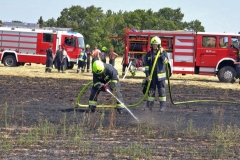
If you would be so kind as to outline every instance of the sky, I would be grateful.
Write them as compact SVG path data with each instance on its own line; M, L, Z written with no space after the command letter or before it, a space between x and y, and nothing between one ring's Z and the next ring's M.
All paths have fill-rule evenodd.
M205 32L215 32L238 33L240 30L239 6L239 0L233 0L229 1L225 0L163 0L36 0L0 0L0 19L4 22L10 22L13 20L17 20L28 23L36 23L41 15L44 21L46 21L51 18L57 19L60 15L60 12L65 8L69 8L72 6L78 5L85 8L93 5L96 7L101 7L104 13L109 9L115 12L121 11L133 11L137 9L142 9L146 10L151 9L155 12L162 8L168 7L174 9L180 8L184 16L183 21L189 22L193 20L199 20L205 28Z

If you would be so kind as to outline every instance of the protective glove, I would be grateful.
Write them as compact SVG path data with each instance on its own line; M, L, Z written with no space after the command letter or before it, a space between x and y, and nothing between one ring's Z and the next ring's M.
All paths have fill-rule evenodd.
M104 83L104 89L105 91L110 90L109 87L110 86L106 83L105 85Z
M116 83L112 82L109 82L108 85L111 90L112 90L116 88Z
M103 84L102 82L100 89L102 91L106 92L108 88L110 91L108 84Z

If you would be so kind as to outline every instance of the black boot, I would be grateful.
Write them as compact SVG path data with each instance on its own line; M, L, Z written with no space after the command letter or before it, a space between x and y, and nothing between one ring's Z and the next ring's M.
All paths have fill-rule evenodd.
M96 106L89 105L90 112L95 112L96 108Z
M48 71L48 68L45 68L45 73L49 72Z
M166 101L160 101L160 111L162 112L166 110Z
M146 105L147 109L152 110L152 109L154 105L154 101L147 101L147 107Z
M78 68L77 73L79 73L79 69Z
M118 107L117 109L116 107L118 114L123 114L123 108Z

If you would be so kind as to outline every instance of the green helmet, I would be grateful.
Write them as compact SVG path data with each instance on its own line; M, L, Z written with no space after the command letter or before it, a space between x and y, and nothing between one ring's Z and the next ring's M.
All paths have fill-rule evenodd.
M156 44L161 45L161 39L158 37L156 36L152 38L150 42L152 44L150 45Z
M104 64L102 61L98 60L96 60L93 64L93 72L96 74L102 74L104 71L104 67L105 69Z
M88 44L86 44L86 48L90 48L90 45Z
M102 48L102 51L106 51L107 49L104 45Z

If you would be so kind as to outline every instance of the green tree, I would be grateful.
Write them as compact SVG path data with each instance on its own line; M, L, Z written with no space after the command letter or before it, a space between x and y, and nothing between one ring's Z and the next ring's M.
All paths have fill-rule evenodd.
M0 20L0 24L2 24L2 20Z
M44 21L41 15L39 19L38 18L38 23L40 26L44 26Z
M184 22L182 22L184 15L181 11L181 8L173 9L167 7L165 8L159 9L159 11L155 13L155 15L158 20L158 29L165 30L179 30L184 29Z
M184 14L182 13L180 8L175 9L167 8L160 8L157 12L153 12L151 9L145 10L138 9L130 12L124 11L113 12L112 10L107 10L106 13L103 13L102 8L93 6L94 5L84 8L78 5L76 6L72 6L69 8L65 8L61 11L60 15L55 22L54 19L49 19L46 23L53 26L72 28L73 30L80 33L84 35L85 41L88 45L89 43L91 47L96 46L100 47L105 46L108 48L113 48L117 53L122 54L124 50L124 41L117 39L110 39L109 36L119 37L124 35L124 28L134 28L140 30L181 30L185 29L197 31L204 31L204 27L202 26L200 21L197 20L189 22L184 22L183 20Z
M56 20L53 18L49 19L44 23L44 26L51 27L56 27L57 25Z
M198 20L193 20L195 21L190 21L192 22L187 23L186 28L187 30L197 32L204 32L205 30L203 26L202 26L200 21Z

